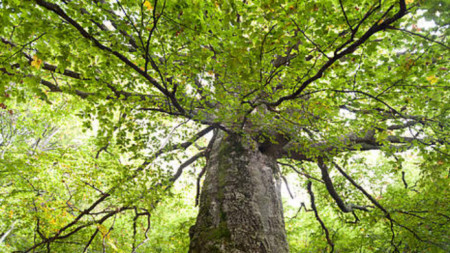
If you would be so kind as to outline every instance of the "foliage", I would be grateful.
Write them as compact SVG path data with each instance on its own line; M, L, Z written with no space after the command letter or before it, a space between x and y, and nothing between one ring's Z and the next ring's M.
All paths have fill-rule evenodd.
M308 189L306 207L294 218L286 221L291 250L295 252L315 252L324 250L378 252L394 251L419 252L443 252L449 249L448 166L450 92L448 82L449 2L437 0L368 0L354 1L328 0L306 1L278 0L238 1L221 0L111 1L2 0L0 15L0 176L1 194L0 201L0 249L7 252L42 250L61 252L133 251L143 241L137 252L186 252L188 245L188 228L193 223L195 190L207 155L210 130L219 130L257 140L262 147L269 143L275 149L284 176L295 177L297 188ZM189 189L190 197L180 196L181 189ZM289 206L285 214L296 214Z

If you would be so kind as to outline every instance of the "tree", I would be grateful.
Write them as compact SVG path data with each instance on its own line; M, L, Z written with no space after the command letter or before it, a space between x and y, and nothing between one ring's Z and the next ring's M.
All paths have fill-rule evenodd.
M56 1L50 0L18 1L6 0L1 3L1 90L3 107L12 101L23 102L32 94L49 103L60 93L72 96L70 102L83 108L80 113L84 127L98 129L96 144L99 148L90 165L98 167L105 152L124 153L129 162L114 165L125 169L107 179L109 188L101 190L87 182L86 186L94 189L98 197L79 209L72 208L72 218L43 234L36 219L38 239L23 250L29 252L54 245L85 231L91 231L80 250L87 251L97 237L105 239L110 232L103 224L121 213L135 212L134 225L140 216L150 217L151 211L165 196L186 167L201 159L206 161L198 180L205 174L199 201L199 213L195 224L190 230L190 252L289 252L279 187L284 173L291 169L305 176L312 209L323 230L331 252L335 248L332 235L322 219L316 204L317 189L325 189L338 212L352 214L357 220L363 215L387 224L385 232L390 234L389 244L392 251L411 250L411 244L403 243L405 233L417 243L438 250L448 250L448 242L445 230L425 226L430 219L448 224L449 220L445 202L449 194L445 184L448 163L449 127L448 44L448 3L444 1L397 0L349 2L339 0L303 1L177 1ZM364 186L369 182L353 177L352 162L355 155L378 149L402 176L403 196L415 200L399 207L392 201L383 201ZM406 181L401 153L413 150L421 160L420 192ZM175 161L181 157L185 158L174 175L158 166L156 160ZM344 194L342 179L347 181L355 195ZM411 218L423 217L417 226L405 221L405 215ZM431 186L435 187L428 201L420 197ZM155 133L165 133L172 137L170 141L155 137ZM187 159L188 150L198 150L196 154ZM301 171L302 166L311 166L315 171ZM432 24L421 28L419 22L426 20ZM138 246L135 240L130 249L134 252ZM206 145L200 144L205 138L210 142ZM139 190L127 193L132 186ZM166 128L175 124L174 131Z

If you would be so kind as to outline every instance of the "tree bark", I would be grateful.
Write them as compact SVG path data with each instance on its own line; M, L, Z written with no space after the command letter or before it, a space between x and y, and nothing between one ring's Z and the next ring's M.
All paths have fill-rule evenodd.
M207 163L207 169L200 200L200 208L196 223L190 230L191 241L189 253L212 253L216 252L237 253L242 252L249 253L256 252L279 253L289 252L286 236L280 189L280 181L276 158L261 152L256 142L231 135L225 136L220 134L213 145Z

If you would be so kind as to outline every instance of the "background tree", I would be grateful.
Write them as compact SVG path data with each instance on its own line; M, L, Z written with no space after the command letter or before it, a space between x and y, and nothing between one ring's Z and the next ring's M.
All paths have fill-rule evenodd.
M301 206L313 213L320 225L330 251L356 249L339 240L340 234L324 222L322 210L333 210L326 215L343 222L352 216L357 229L364 216L384 233L374 232L377 250L390 251L424 249L448 251L448 189L449 88L447 80L448 32L448 4L444 1L368 1L352 2L329 0L308 2L298 1L91 1L3 1L1 15L1 80L2 108L26 102L35 96L54 107L58 104L71 105L53 117L64 119L64 111L77 110L85 131L95 132L96 153L91 153L89 144L83 153L74 148L65 151L45 150L58 123L33 138L35 149L61 157L48 156L46 168L71 178L69 186L61 179L67 193L60 198L59 208L55 206L58 202L54 194L40 195L41 188L48 193L56 193L64 188L51 188L48 181L27 198L37 204L21 209L34 225L34 242L25 242L16 250L28 252L42 249L63 251L69 249L83 251L106 249L136 251L148 238L152 211L172 192L173 184L190 164L198 163L201 167L196 184L200 189L200 179L205 175L201 194L195 198L200 204L197 220L190 230L189 252L289 252L279 184L291 170L306 178L305 187L310 197L310 206ZM116 220L122 222L129 217L130 224L122 241L110 239ZM4 164L6 175L14 174L14 166L9 161L25 161L22 166L30 166L33 153L23 157L9 156ZM380 167L366 167L362 154L372 150L380 150ZM404 170L405 157L412 154L418 162ZM371 187L370 183L400 183L402 187ZM63 172L58 159L71 162L70 172ZM142 232L137 230L144 218L148 221ZM1 228L9 232L14 222ZM427 20L428 27L419 26ZM319 245L308 245L313 250Z

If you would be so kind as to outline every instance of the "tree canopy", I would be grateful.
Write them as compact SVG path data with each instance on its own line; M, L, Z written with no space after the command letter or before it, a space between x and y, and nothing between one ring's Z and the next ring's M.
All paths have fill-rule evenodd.
M239 1L121 0L68 1L40 0L31 1L1 0L0 5L0 183L3 189L0 198L0 250L23 252L99 252L103 249L113 252L186 252L189 227L192 223L206 155L210 150L209 142L218 131L257 141L260 150L270 153L279 160L282 178L309 194L307 202L285 211L293 218L285 221L292 252L318 251L324 249L346 252L426 251L443 252L449 249L449 182L450 92L448 73L450 5L446 0L328 0L306 1L280 0ZM172 223L167 246L154 247L152 240L165 233L162 227Z

